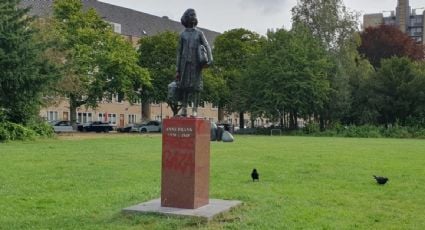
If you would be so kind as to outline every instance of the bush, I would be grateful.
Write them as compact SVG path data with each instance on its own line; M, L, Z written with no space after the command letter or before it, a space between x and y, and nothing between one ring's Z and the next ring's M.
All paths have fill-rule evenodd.
M0 123L0 141L21 140L26 140L33 139L37 134L36 132L31 129L27 128L22 125L6 121Z
M367 125L363 125L365 126L346 126L342 129L339 130L339 136L350 137L373 138L376 138L381 137L380 130L379 132L379 127Z
M303 129L304 133L307 134L312 134L319 133L320 131L320 127L319 123L313 122L311 123L307 123Z
M35 131L38 136L45 137L53 137L55 133L53 127L44 121L34 121L36 122L32 122L28 127L34 131Z
M402 126L396 125L388 127L368 125L358 126L353 125L347 126L342 125L338 123L332 124L331 127L321 132L318 123L308 123L303 129L293 130L282 130L284 135L303 136L316 136L339 137L345 137L368 138L378 138L382 137L393 138L425 138L425 129L421 125L411 126ZM249 134L264 135L270 135L271 128L257 128L255 133L250 132ZM238 131L237 134L242 133Z

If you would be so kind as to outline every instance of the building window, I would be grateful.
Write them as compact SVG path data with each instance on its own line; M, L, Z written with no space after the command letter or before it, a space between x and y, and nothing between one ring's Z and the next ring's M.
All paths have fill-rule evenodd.
M77 122L82 123L87 123L92 121L92 113L79 113L81 112L77 113Z
M218 104L214 103L212 103L212 107L211 108L215 110L218 109Z
M113 31L113 32L121 34L121 24L112 22L107 22L110 24Z
M103 113L99 113L98 116L98 121L107 122L111 124L116 124L116 114Z
M156 107L160 107L160 102L156 101L153 101L151 104L151 106Z
M116 122L116 114L108 114L108 121L110 124L114 124L115 126Z
M133 124L136 123L137 119L137 116L134 114L129 114L128 117L128 122L129 124Z
M50 121L54 121L58 120L58 112L56 111L47 111L47 120Z

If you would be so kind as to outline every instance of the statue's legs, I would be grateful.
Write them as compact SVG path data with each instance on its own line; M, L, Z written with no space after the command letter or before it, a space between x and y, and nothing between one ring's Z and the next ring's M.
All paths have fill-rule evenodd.
M193 93L193 102L194 102L192 110L192 116L196 117L197 115L197 109L199 105L200 99L200 92L196 91L194 92Z
M181 116L187 117L185 116L187 116L187 112L188 98L188 93L186 92L183 93L182 104L182 109Z

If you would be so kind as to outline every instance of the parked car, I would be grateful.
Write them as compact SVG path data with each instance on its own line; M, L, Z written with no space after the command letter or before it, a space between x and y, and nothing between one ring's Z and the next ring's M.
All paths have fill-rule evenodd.
M161 132L162 128L162 125L160 121L150 121L145 124L142 124L139 128L138 126L137 130L142 133L151 132Z
M72 132L74 131L70 121L58 121L50 123L52 126L54 130L54 132L58 133L67 132Z
M108 132L113 130L114 128L114 126L106 122L96 121L93 122L80 125L78 125L78 130L81 131L88 132L92 131L99 132Z
M147 123L141 124L138 123L134 124L129 124L123 127L117 129L118 132L140 132L140 126L144 125Z

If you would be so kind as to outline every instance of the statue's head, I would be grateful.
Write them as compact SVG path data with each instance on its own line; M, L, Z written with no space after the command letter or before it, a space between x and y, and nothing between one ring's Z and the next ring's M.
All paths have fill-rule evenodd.
M192 28L197 26L198 22L195 10L190 8L186 10L181 18L181 22L184 27L188 28Z

